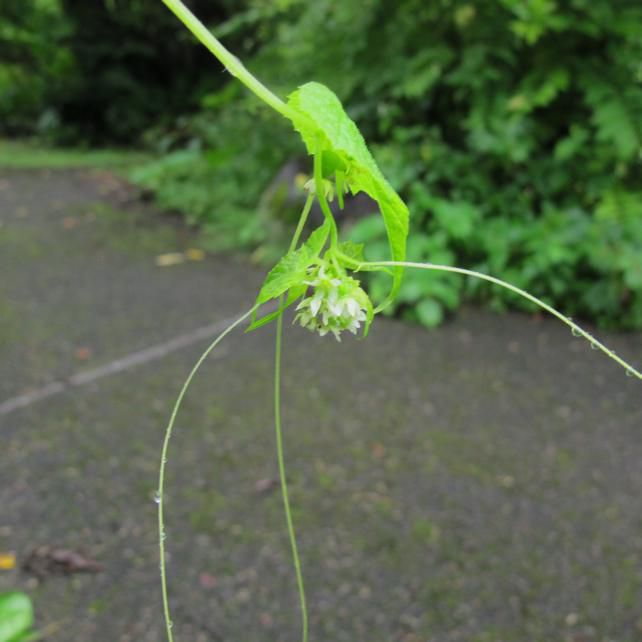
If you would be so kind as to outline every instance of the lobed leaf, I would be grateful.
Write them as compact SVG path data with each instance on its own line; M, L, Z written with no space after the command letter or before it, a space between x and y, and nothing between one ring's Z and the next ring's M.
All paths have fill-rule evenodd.
M269 272L257 298L256 304L261 304L278 297L291 288L300 284L306 277L307 269L323 248L327 239L330 228L330 223L326 222L311 234L306 242L299 248L290 252L281 258L275 267Z
M253 315L251 323L246 330L246 332L250 332L259 328L269 323L280 315L287 308L297 301L300 297L304 295L307 289L307 285L303 285L299 286L296 286L290 289L286 300L281 307L276 310L265 315L256 320Z
M326 220L321 226L311 233L304 245L309 251L312 257L317 257L323 248L327 240L330 230L330 222Z
M261 304L278 297L294 286L298 285L306 278L306 271L312 258L309 248L304 245L298 249L289 253L282 257L274 268L269 272L263 285L259 293L256 303Z
M409 215L407 207L384 177L368 149L362 136L355 124L346 113L339 99L330 89L319 83L312 82L303 85L289 96L288 105L299 115L293 119L294 128L298 130L310 154L323 153L324 167L327 159L331 159L331 168L342 173L352 194L363 191L378 203L386 228L392 259L398 261L405 259ZM394 268L393 284L386 303L394 297L401 283L403 268Z
M352 241L346 241L339 243L338 248L342 255L355 262L360 263L364 261L364 243L356 243Z

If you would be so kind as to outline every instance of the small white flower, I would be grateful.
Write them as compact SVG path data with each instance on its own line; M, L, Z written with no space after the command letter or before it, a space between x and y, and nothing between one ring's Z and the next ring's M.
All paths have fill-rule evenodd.
M309 309L312 316L316 316L322 304L323 300L323 296L319 293L313 297L310 301Z
M318 333L322 336L332 333L339 342L341 332L345 330L355 334L363 322L367 320L367 311L368 299L356 280L344 274L337 274L337 270L330 265L326 264L311 269L309 274L310 278L303 282L314 290L312 295L303 299L298 305L296 309L299 313L295 318L302 326Z

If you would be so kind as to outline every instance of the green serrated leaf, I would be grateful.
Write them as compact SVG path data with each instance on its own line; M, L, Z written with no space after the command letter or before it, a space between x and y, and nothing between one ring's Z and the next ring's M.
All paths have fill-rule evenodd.
M364 243L357 243L350 241L346 241L339 244L339 251L344 255L358 262L364 262Z
M285 292L289 291L287 300L284 307L288 306L305 293L306 287L302 282L307 274L307 269L314 260L318 257L326 242L330 231L330 224L327 220L323 225L312 232L307 240L300 248L285 255L268 274L256 300L256 304L261 304L278 297ZM254 330L268 323L279 315L281 311L275 311L259 319L253 318L247 332Z
M248 333L262 327L278 317L281 314L282 310L280 309L253 321L247 328L244 332Z
M33 624L33 607L30 599L26 594L18 592L8 592L0 595L0 642L12 642L22 637L29 632Z
M300 285L306 276L306 271L313 257L312 253L308 247L304 245L297 250L290 252L284 256L268 274L264 283L258 295L256 303L261 304L278 297L285 292L296 285Z
M324 224L311 233L304 245L309 251L311 257L315 257L319 255L327 240L330 230L330 222L326 220Z
M282 312L284 310L289 307L305 294L307 287L305 284L291 288L288 292L288 296L285 303L282 308L276 310L258 319L254 319L245 332L250 332L259 328L267 324L278 317Z
M341 171L345 171L347 184L353 194L363 191L378 203L385 223L392 260L403 261L405 257L409 213L406 206L381 173L355 123L348 117L340 101L334 93L322 84L312 82L302 86L288 97L288 105L302 117L293 119L294 126L299 131L310 155L322 151L325 160L331 152L331 165ZM392 287L386 301L379 309L391 301L400 285L404 268L395 268Z

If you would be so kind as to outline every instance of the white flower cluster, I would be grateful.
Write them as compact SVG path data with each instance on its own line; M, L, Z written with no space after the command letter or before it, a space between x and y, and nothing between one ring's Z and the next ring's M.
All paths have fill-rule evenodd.
M355 334L367 317L364 301L366 297L357 280L344 275L339 276L328 274L324 265L312 269L309 280L303 282L314 290L312 295L303 299L296 309L300 312L295 318L302 326L323 336L331 332L339 342L341 332L347 330Z

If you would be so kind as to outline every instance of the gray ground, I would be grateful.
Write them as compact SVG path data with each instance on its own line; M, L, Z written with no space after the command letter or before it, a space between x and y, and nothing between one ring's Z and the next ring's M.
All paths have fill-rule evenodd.
M307 586L313 642L527 642L642 641L642 387L554 320L468 310L433 333L389 320L377 320L367 341L321 339L287 325L284 365L284 413L289 479ZM104 572L38 578L19 569L0 572L0 589L21 588L33 595L39 628L51 630L51 642L162 642L154 493L162 434L175 394L204 341L163 358L65 391L0 417L0 552L15 551L21 563L39 545L77 550L104 564ZM109 174L85 171L0 173L0 402L246 310L263 275L235 257L213 257L164 269L154 265L157 254L189 248L196 242L177 221L155 215L131 200L127 188ZM177 641L286 642L299 640L299 615L279 495L269 484L276 474L271 407L273 328L246 335L235 333L203 370L186 400L169 457L167 508L170 589ZM613 349L641 364L640 334L604 336Z

